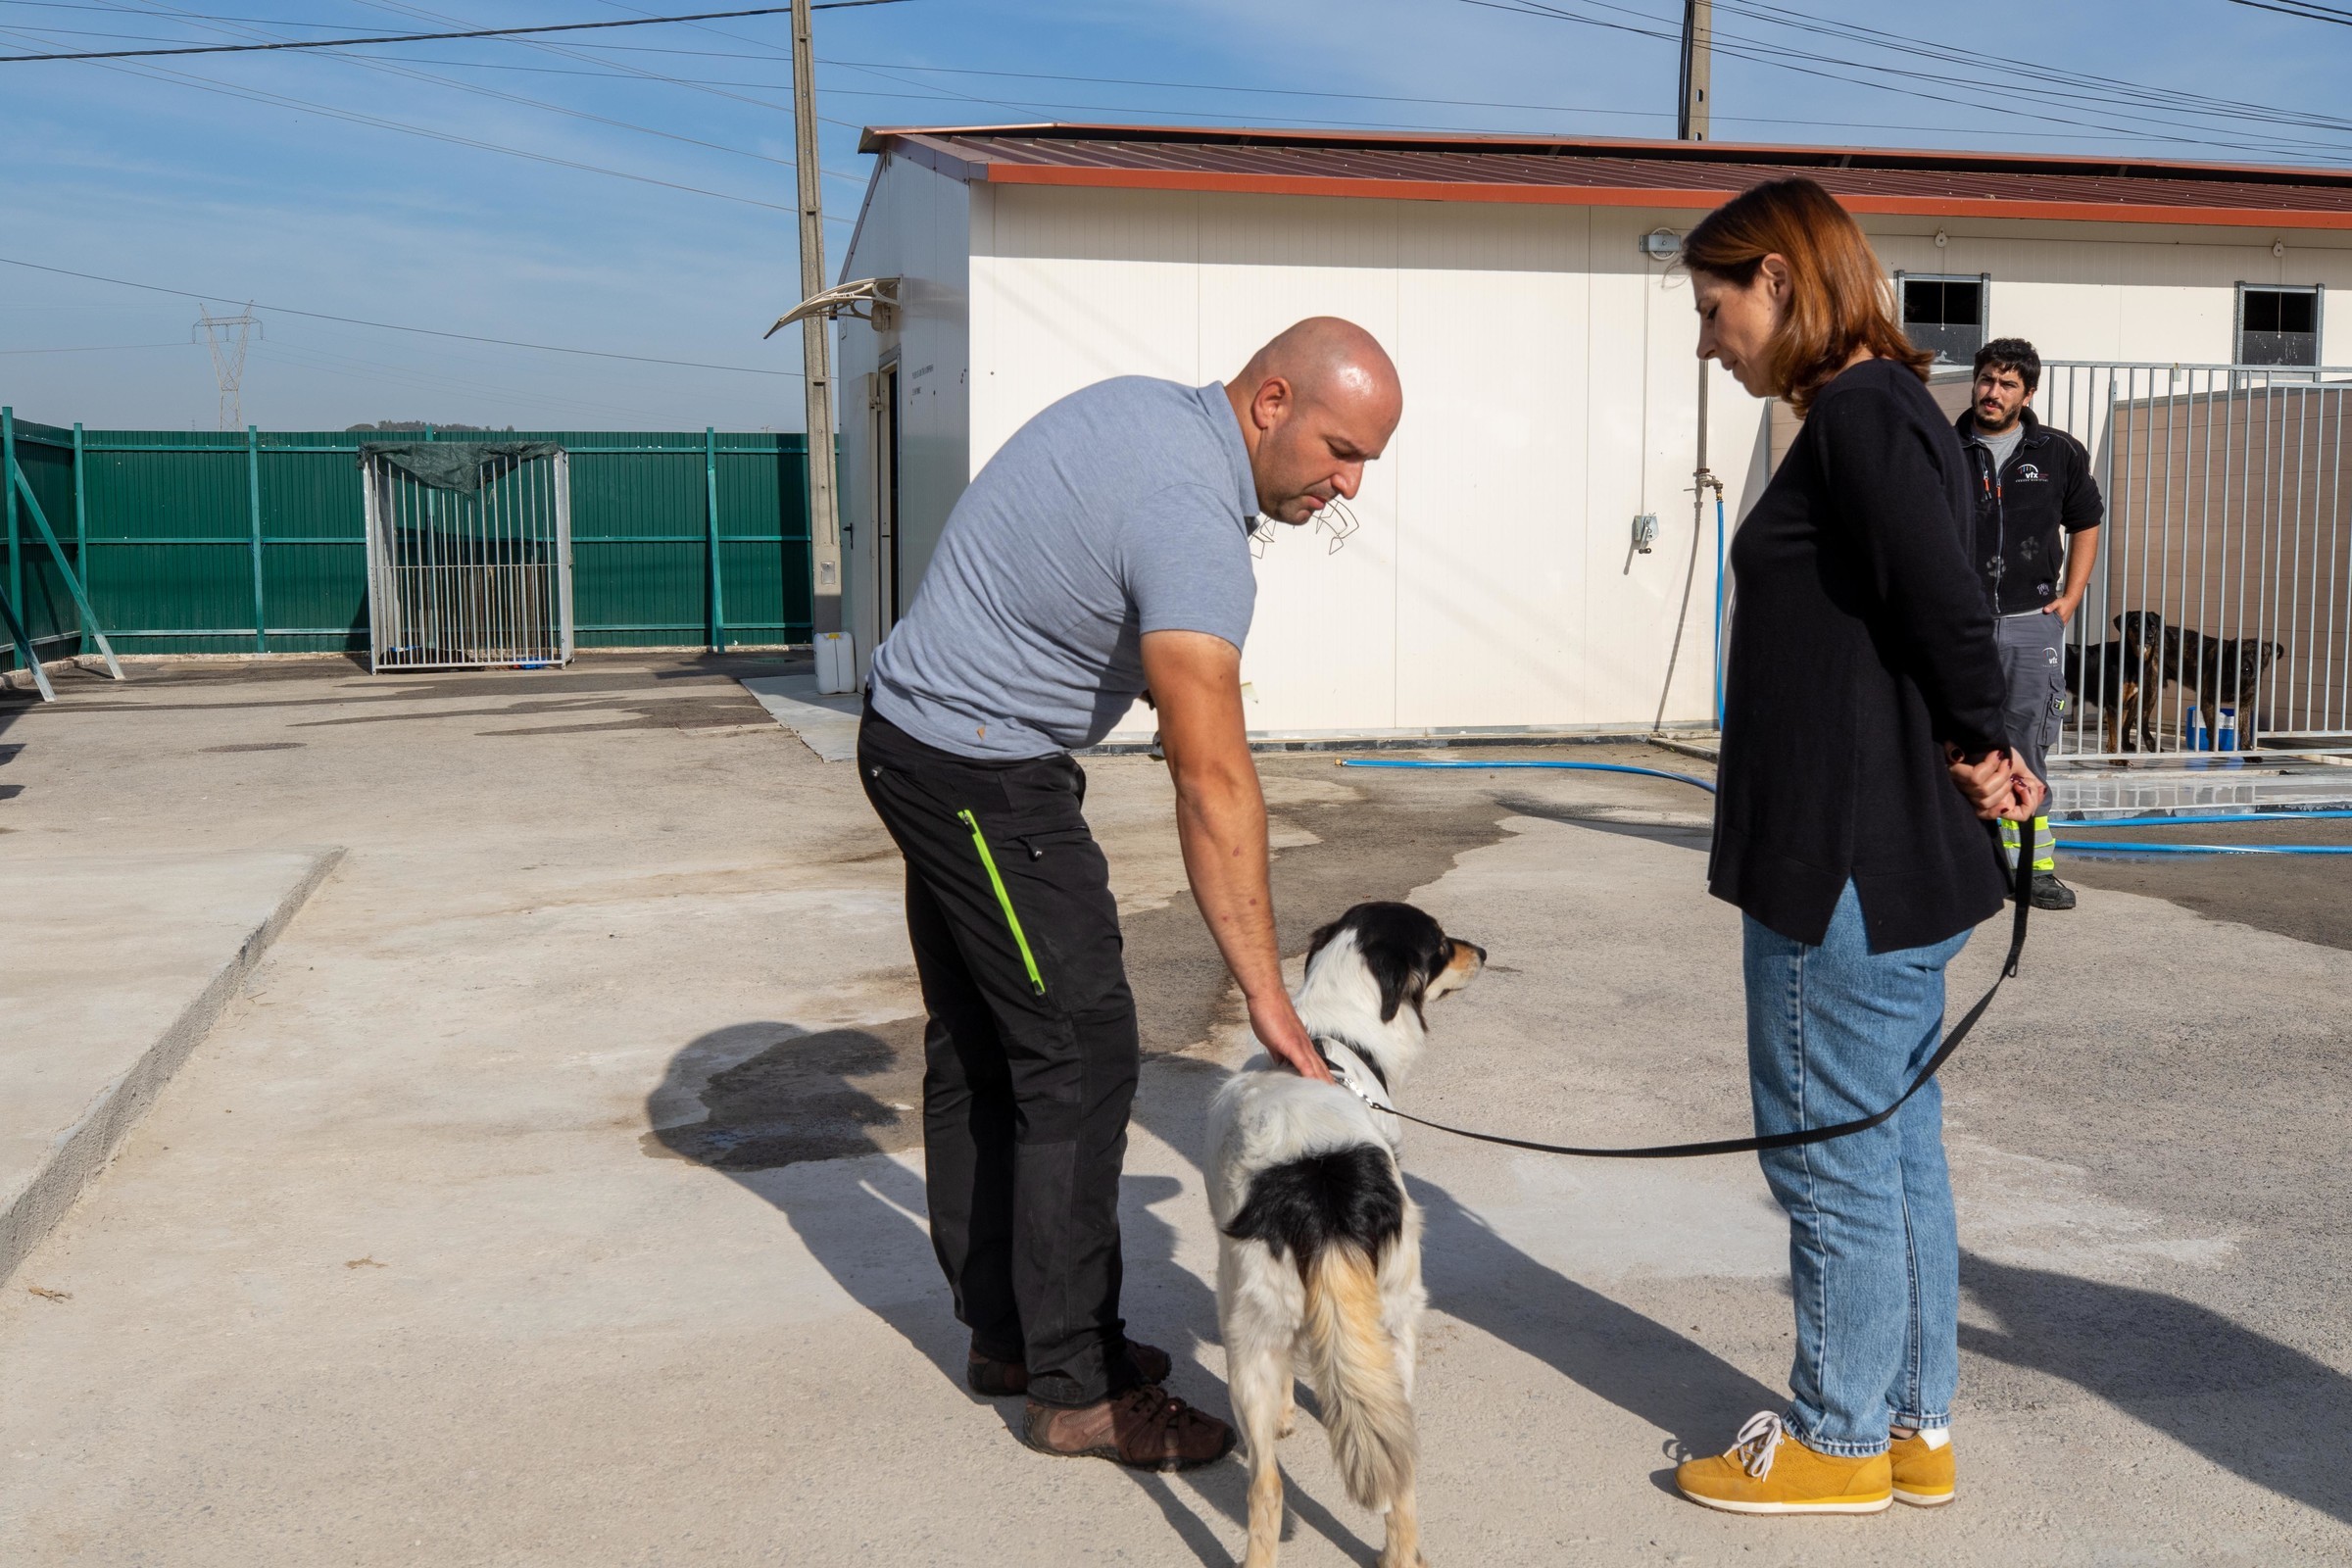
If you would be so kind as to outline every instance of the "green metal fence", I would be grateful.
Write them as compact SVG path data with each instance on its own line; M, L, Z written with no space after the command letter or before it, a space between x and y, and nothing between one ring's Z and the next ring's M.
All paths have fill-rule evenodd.
M7 589L44 659L90 647L67 585L31 516L35 504L84 583L99 626L122 653L317 652L366 649L368 628L364 503L356 449L376 432L89 431L22 421L0 408L0 486L6 493ZM569 452L576 644L584 647L777 645L810 640L812 609L804 435L702 432L499 432L499 439L559 441Z

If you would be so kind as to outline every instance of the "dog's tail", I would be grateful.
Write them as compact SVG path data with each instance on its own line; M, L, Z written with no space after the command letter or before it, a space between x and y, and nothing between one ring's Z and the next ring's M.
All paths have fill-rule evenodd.
M1351 1498L1376 1511L1410 1485L1418 1456L1415 1426L1391 1339L1383 1320L1378 1262L1401 1236L1405 1196L1386 1151L1361 1145L1299 1158L1259 1173L1227 1232L1236 1238L1261 1241L1279 1257L1293 1258L1303 1282L1307 1380L1316 1393L1340 1473Z
M1316 1393L1340 1472L1350 1497L1366 1509L1379 1510L1412 1482L1418 1438L1391 1343L1381 1320L1381 1300L1373 1260L1351 1244L1341 1243L1319 1255L1306 1274L1304 1334L1308 1380Z

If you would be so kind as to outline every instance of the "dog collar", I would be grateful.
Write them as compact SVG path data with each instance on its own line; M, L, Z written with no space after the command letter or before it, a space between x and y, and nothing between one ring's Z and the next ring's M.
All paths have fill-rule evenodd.
M1320 1036L1313 1039L1318 1054L1331 1070L1336 1081L1375 1110L1394 1114L1395 1108L1389 1098L1386 1076L1368 1054L1337 1036Z

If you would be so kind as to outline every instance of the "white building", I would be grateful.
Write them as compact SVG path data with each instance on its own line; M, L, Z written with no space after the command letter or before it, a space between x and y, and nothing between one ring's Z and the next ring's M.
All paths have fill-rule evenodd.
M1984 336L2030 337L2047 361L2318 364L2352 363L2352 325L2326 320L2325 290L2352 283L2352 173L2054 158L1699 144L1054 125L868 130L862 147L880 155L841 277L896 279L897 306L839 325L846 619L862 659L910 600L950 510L967 480L1029 416L1078 386L1129 372L1200 384L1232 375L1264 338L1307 314L1340 314L1373 330L1401 368L1406 416L1353 509L1363 526L1335 551L1329 531L1282 529L1262 552L1257 614L1245 659L1252 731L1270 736L1400 735L1495 728L1549 732L1709 720L1717 541L1711 505L1693 526L1701 390L1688 279L1671 266L1673 238L1740 188L1791 172L1819 178L1857 216L1898 282L1909 328L1962 362ZM1705 443L1735 523L1770 471L1773 420L1725 374L1708 367ZM1656 517L1654 547L1635 549L1637 517Z

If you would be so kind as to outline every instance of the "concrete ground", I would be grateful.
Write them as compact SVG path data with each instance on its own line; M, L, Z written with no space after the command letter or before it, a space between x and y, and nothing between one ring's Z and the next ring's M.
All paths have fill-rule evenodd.
M1227 1562L1243 1534L1239 1463L1165 1479L1029 1454L955 1379L963 1348L928 1253L913 1105L918 1004L898 917L898 864L844 764L820 762L733 680L772 662L603 657L562 672L369 678L340 662L143 667L126 687L70 678L55 708L1 707L0 882L36 857L344 846L344 858L77 1207L0 1290L0 1562L172 1565ZM1965 1260L1962 1499L1950 1509L1826 1521L1732 1519L1680 1502L1663 1479L1679 1448L1712 1449L1781 1394L1789 1345L1783 1227L1752 1163L1576 1164L1411 1132L1405 1161L1429 1217L1423 1514L1433 1563L2343 1562L2352 1548L2352 1303L2344 1127L2352 1102L2352 961L2342 921L2275 919L2277 862L2080 873L2082 909L2037 920L2026 969L1947 1074ZM1742 1128L1737 916L1700 887L1705 798L1683 784L1586 773L1385 773L1305 753L1265 758L1287 947L1355 899L1411 896L1492 953L1492 972L1432 1014L1438 1041L1407 1106L1542 1138L1646 1141ZM1159 766L1122 757L1091 761L1091 809L1115 868L1150 1053L1126 1178L1129 1316L1136 1332L1178 1352L1177 1392L1224 1408L1197 1151L1200 1107L1232 1055L1232 1003L1182 884ZM1310 1419L1289 1443L1292 1564L1369 1562L1379 1526L1344 1498ZM1982 987L1997 955L1988 929L1957 965L1956 996ZM1562 747L1549 755L1705 769L1651 750Z

